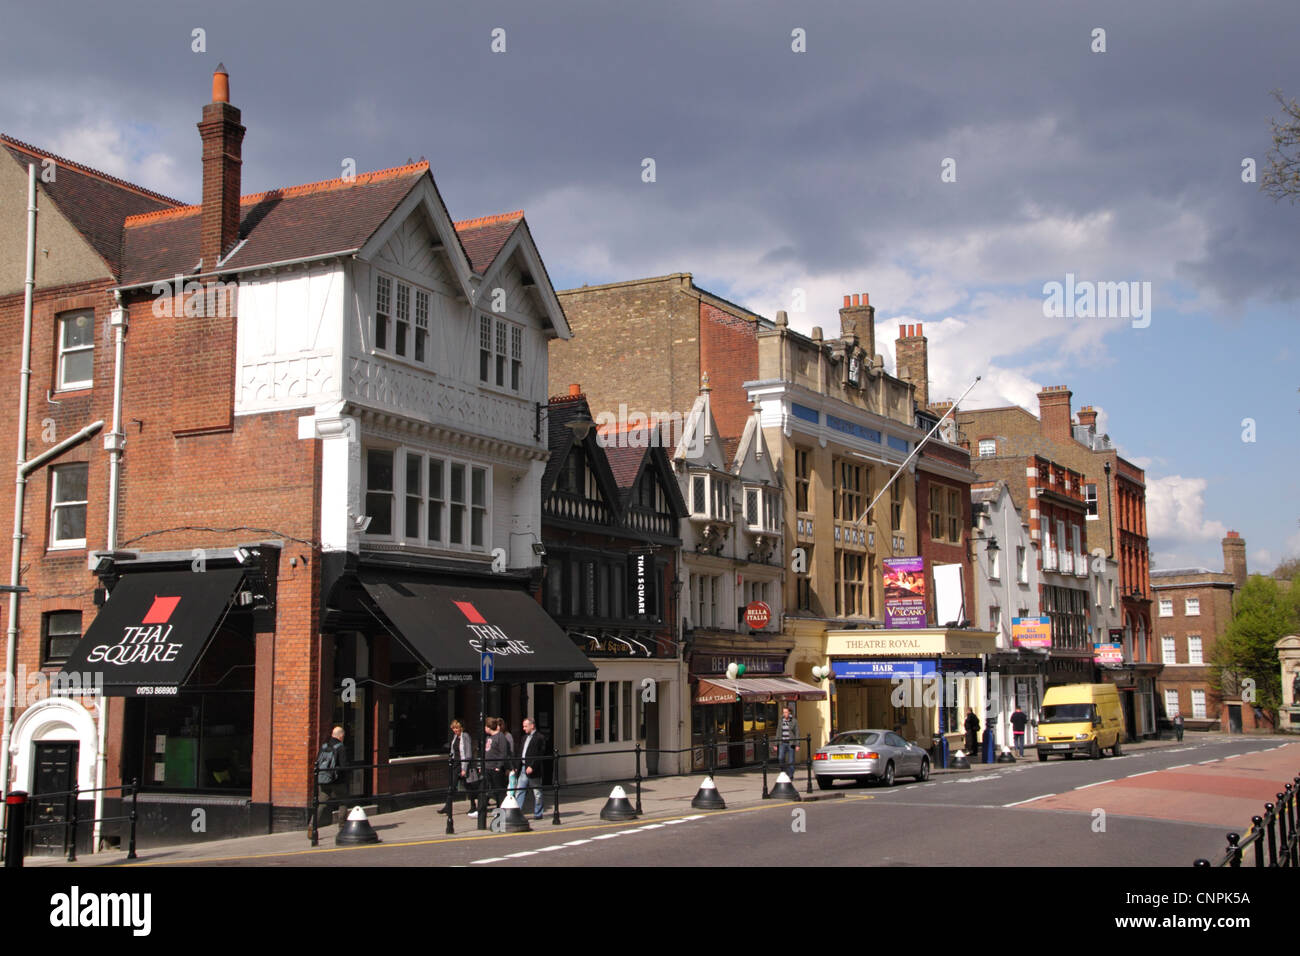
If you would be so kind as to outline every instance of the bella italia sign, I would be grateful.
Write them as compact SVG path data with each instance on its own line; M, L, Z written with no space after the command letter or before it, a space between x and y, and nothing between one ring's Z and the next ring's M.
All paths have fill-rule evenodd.
M830 657L875 656L974 656L996 652L996 635L991 632L913 631L854 631L828 631L826 653Z

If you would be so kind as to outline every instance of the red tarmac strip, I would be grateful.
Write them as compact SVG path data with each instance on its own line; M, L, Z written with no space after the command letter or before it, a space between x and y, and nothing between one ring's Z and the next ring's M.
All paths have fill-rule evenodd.
M1025 810L1059 810L1089 812L1101 807L1109 814L1158 818L1173 821L1210 824L1240 829L1248 827L1251 816L1263 813L1264 803L1276 801L1276 795L1300 773L1300 744L1287 744L1281 748L1201 765L1140 775L1036 800L1017 808Z

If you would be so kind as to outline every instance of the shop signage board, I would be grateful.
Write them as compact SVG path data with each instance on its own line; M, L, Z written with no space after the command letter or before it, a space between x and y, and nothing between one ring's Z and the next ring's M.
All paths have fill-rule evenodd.
M770 623L772 614L770 606L761 601L755 601L745 606L745 624L752 629L762 629Z
M936 672L936 666L933 660L919 661L879 660L871 661L847 661L837 660L832 662L833 676L838 679L863 679L905 677L916 678L932 675Z
M1123 656L1122 645L1117 643L1094 644L1094 661L1099 664L1123 664Z
M1013 646L1024 648L1048 648L1052 646L1050 617L1014 617L1012 621L1012 638Z
M927 628L926 591L924 560L921 556L883 559L882 566L886 627L892 629Z
M697 654L693 660L692 673L705 675L726 673L728 665L733 662L745 666L745 673L750 676L783 674L785 669L785 655L752 655Z
M826 639L826 652L829 657L855 658L865 656L874 656L904 658L925 656L972 657L997 652L997 635L991 632L967 631L932 631L925 633L911 633L882 630L828 631Z

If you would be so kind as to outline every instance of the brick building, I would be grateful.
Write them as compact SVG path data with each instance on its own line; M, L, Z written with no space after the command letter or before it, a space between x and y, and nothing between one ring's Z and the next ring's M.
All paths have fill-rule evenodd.
M1141 468L1119 455L1109 436L1096 432L1097 413L1090 405L1080 409L1076 420L1071 411L1071 392L1064 386L1052 386L1039 391L1039 417L1017 406L959 411L957 420L962 439L971 445L974 469L984 478L1003 477L995 465L1000 458L1039 455L1081 475L1085 516L1083 535L1087 553L1117 562L1122 620L1122 663L1100 667L1100 677L1119 686L1131 733L1139 737L1156 733L1155 679L1161 670L1152 641L1150 568L1145 503L1145 475ZM1111 636L1094 630L1094 643L1105 643Z
M25 458L97 421L103 434L74 445L27 482L22 610L7 617L20 670L85 677L105 694L14 701L6 710L7 786L46 791L59 775L85 789L139 780L143 842L216 837L303 825L312 796L310 762L333 722L345 726L350 760L387 766L349 775L353 793L397 793L439 785L448 720L478 711L477 648L486 639L510 639L485 709L516 719L528 707L530 687L587 673L590 665L529 594L539 585L540 490L547 448L538 432L537 403L546 396L547 342L569 331L521 212L453 223L425 163L243 197L239 190L244 128L220 67L198 128L203 147L203 201L191 207L6 139L0 166L0 319L4 324L3 370L18 375L23 306L12 238L25 232L15 185L28 162L57 171L41 188L33 354ZM192 828L194 808L205 810L205 832ZM18 441L5 421L0 441Z
M1235 595L1246 584L1247 568L1244 539L1233 530L1221 541L1225 570L1216 572L1206 568L1159 569L1150 573L1155 607L1155 636L1163 668L1157 684L1162 721L1168 721L1181 712L1187 730L1223 730L1236 733L1260 727L1250 703L1238 699L1221 700L1208 684L1208 662L1214 647L1232 619ZM1261 726L1271 730L1266 721Z
M558 395L572 382L581 382L595 416L618 415L620 404L626 403L631 413L684 416L695 402L702 377L707 374L713 389L713 413L722 436L739 438L751 410L742 385L754 376L758 366L757 332L772 325L770 321L694 284L691 274L672 275L564 290L558 294L573 332L573 339L552 344L550 359L550 388Z

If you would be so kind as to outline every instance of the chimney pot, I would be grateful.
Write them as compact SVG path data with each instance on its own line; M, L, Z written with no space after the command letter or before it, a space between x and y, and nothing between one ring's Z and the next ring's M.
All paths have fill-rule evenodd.
M915 327L915 335L920 338L923 334L923 324L918 323Z
M861 299L861 303L864 307L869 305L869 293L862 293Z
M852 303L853 307L858 307L860 304L860 296L857 294L853 294L852 299Z
M569 389L569 394L572 398L581 395L581 391L580 384L570 384Z
M848 309L851 305L851 297L849 294L845 294L843 298L843 307Z
M229 76L223 64L219 63L213 75L212 84L212 103L229 103Z

